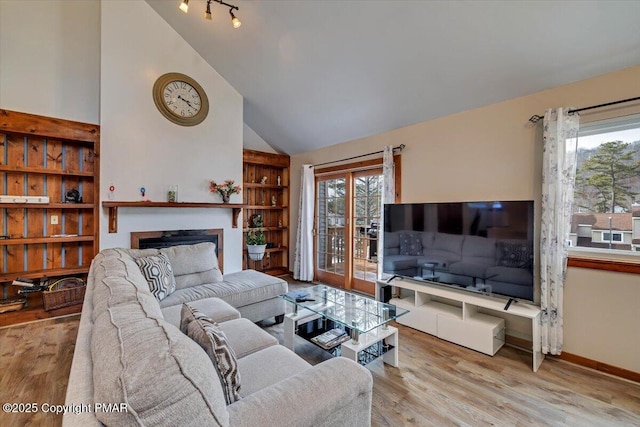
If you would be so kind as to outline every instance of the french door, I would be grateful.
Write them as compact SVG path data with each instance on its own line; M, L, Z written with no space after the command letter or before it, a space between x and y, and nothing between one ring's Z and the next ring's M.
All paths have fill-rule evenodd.
M349 290L353 289L372 294L374 293L374 283L377 277L377 235L380 222L380 208L382 189L382 168L376 168L362 171L344 172L316 177L315 244L315 276L318 281Z

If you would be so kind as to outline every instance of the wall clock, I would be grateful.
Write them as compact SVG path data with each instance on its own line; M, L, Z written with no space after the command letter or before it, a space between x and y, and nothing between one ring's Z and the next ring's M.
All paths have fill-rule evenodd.
M159 77L156 81L153 88L153 97L155 105L164 117L173 122L179 125L186 126L193 126L202 122L208 116L209 105L207 95L201 86L193 79L181 73L168 73Z

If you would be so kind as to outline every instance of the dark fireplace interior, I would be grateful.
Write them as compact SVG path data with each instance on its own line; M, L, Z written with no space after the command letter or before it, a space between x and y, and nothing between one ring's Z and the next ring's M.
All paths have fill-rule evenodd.
M223 248L223 229L202 229L198 230L175 230L142 232L131 232L131 249L163 248L180 245L188 245L206 242L213 242L216 246L216 254L219 266L222 272Z

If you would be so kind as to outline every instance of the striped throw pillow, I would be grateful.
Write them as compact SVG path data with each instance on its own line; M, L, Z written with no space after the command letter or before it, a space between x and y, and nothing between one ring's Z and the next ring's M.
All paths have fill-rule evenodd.
M217 323L213 321L201 312L188 304L183 304L181 312L181 320L180 329L203 348L212 361L220 380L227 405L240 400L240 375L238 369L237 359L234 350L229 346L226 336Z
M167 256L161 253L159 254L145 257L137 258L136 262L148 283L151 293L160 301L165 298L176 290L176 282L170 262Z

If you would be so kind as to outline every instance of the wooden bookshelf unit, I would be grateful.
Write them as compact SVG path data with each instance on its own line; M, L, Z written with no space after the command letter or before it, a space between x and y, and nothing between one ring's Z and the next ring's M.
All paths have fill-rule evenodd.
M85 276L99 246L98 207L100 126L6 110L0 110L0 169L3 196L49 196L49 203L0 203L0 269L1 299L17 297L19 288L10 285L15 278L50 279L68 276ZM41 303L42 297L40 293L29 294L29 306L19 311L0 313L0 326L80 311L81 305L59 311L45 312ZM77 190L82 198L78 203L67 202L67 192Z
M243 237L249 230L250 218L254 215L261 215L263 222L261 229L266 237L267 247L265 255L261 261L254 261L249 259L246 249L246 239L243 243L243 268L257 270L274 275L285 274L289 272L289 226L290 216L289 209L290 197L289 193L290 171L290 156L262 152L245 149L243 153L243 198L244 202Z

